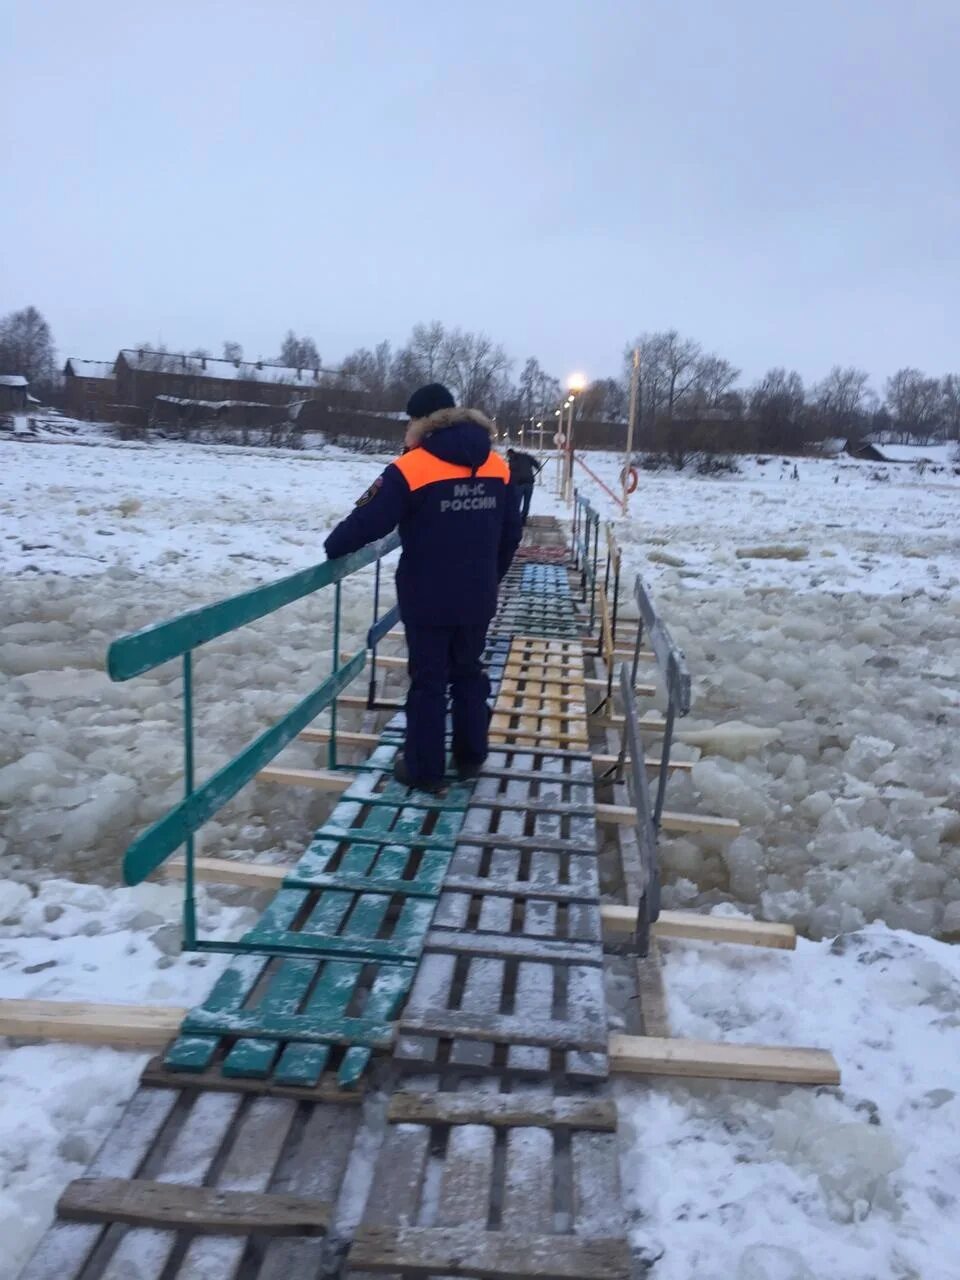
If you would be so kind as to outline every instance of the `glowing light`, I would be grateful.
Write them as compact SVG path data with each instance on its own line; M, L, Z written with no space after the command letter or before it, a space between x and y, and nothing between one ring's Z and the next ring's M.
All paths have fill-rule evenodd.
M587 385L587 377L582 373L577 372L570 375L567 380L567 384L568 390L576 394L584 390Z

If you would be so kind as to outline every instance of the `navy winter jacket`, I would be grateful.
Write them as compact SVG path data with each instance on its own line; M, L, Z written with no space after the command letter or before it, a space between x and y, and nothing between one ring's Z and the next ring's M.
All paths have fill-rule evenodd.
M463 626L489 623L496 609L498 583L509 567L522 534L517 489L509 483L509 470L504 459L491 449L492 424L478 410L444 409L412 424L407 436L408 452L391 464L358 501L352 513L333 530L324 544L328 559L339 558L381 538L398 526L403 550L395 579L403 622L423 626Z

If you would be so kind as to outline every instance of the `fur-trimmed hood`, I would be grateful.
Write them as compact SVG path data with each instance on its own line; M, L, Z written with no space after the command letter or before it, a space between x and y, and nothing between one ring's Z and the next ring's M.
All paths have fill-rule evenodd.
M412 420L407 430L404 443L410 449L420 446L429 434L459 424L469 423L482 428L486 431L491 441L495 441L497 433L494 424L480 410L458 407L441 409L426 417Z

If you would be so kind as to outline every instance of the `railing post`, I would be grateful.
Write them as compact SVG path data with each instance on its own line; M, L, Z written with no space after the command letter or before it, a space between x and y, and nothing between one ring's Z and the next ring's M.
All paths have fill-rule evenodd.
M333 640L333 663L332 674L335 675L339 669L340 659L341 585L341 581L337 580L335 587L335 598ZM337 768L337 702L335 698L331 704L330 737L328 747L328 767L331 771Z
M665 728L663 739L657 791L653 818L655 828L659 833L665 796L675 718L675 703L672 689L669 694Z
M595 623L596 605L597 572L599 559L599 535L600 519L598 513L594 520L594 543L592 561L591 590L590 627L591 631ZM589 544L589 530L588 532L588 546Z
M184 776L185 799L189 800L194 790L194 757L192 695L192 650L187 650L183 655L182 665L183 675ZM183 909L183 950L194 950L196 945L196 922L194 860L195 845L192 831L186 838L185 879L185 893Z
M371 669L368 687L368 708L373 708L376 698L376 669L377 643L375 642L371 649ZM375 563L375 573L374 594L372 632L376 626L378 620L379 610L380 579L381 573L381 560L379 556Z

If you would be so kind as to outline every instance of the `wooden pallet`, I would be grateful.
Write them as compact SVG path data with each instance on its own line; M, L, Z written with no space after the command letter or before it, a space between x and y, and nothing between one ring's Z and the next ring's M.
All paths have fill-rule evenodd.
M630 1261L621 1202L613 1106L576 1096L557 1098L544 1089L501 1094L494 1083L466 1094L436 1092L394 1095L389 1114L391 1125L377 1165L365 1214L347 1257L347 1278L357 1280L366 1275L487 1277L492 1280L574 1276L580 1280L630 1280Z
M602 975L602 941L591 762L587 758L518 749L491 752L488 774L480 777L447 874L426 949L401 1019L394 1059L411 1067L455 1074L497 1068L512 1074L602 1079L607 1075L607 1027ZM507 808L494 807L501 796ZM566 805L567 813L549 811Z
M362 1129L363 1109L349 1105L317 1105L305 1112L297 1100L204 1090L141 1087L80 1181L69 1186L60 1202L60 1220L49 1230L21 1276L21 1280L168 1280L194 1280L201 1275L231 1280L242 1275L262 1280L284 1280L293 1275L316 1275L331 1257L326 1235L335 1222L348 1163Z
M589 743L582 645L578 642L534 636L518 636L512 641L490 727L490 743L589 752Z

